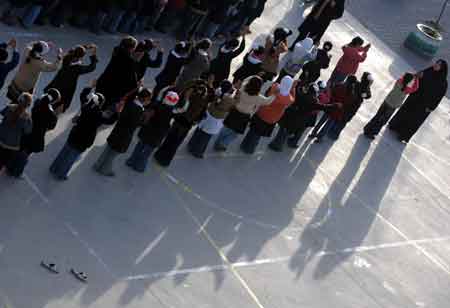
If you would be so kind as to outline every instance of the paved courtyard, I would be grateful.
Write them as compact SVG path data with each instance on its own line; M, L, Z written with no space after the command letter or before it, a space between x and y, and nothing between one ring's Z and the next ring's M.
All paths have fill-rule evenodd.
M71 118L77 111L77 103L61 118L56 130L50 133L46 152L32 158L22 182L0 176L0 307L16 308L145 307L190 308L194 307L317 308L379 308L420 307L447 308L450 302L450 188L450 125L448 100L442 104L408 146L400 145L388 131L371 144L361 136L362 127L375 112L396 77L412 67L349 14L332 27L325 37L340 46L358 34L374 44L362 71L372 71L375 77L374 98L364 106L336 143L311 144L305 139L298 150L280 154L269 152L263 143L253 157L239 152L237 145L227 154L219 155L210 151L204 161L191 158L182 147L170 169L163 170L153 165L149 172L139 176L124 166L125 155L117 161L117 178L102 178L91 171L92 164L100 153L109 129L102 131L95 145L77 165L68 182L56 182L47 174L49 165L66 140ZM80 81L80 88L99 74L106 63L111 49L120 40L118 36L97 36L73 29L36 28L31 32L0 26L3 39L17 35L21 46L31 39L50 39L66 49L79 42L99 44L100 67L96 72ZM303 12L295 0L269 0L266 12L253 28L253 33L264 33L277 25L298 26ZM62 272L58 275L49 274L38 265L43 258L58 264ZM72 267L89 273L89 284L82 284L67 273ZM48 75L41 79L39 91L45 86L52 76ZM145 79L151 84L155 72L149 72ZM167 49L174 41L162 38ZM337 47L332 61L339 59Z

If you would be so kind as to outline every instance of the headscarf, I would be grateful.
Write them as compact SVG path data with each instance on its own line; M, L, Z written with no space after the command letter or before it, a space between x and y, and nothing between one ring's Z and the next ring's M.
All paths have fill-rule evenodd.
M280 95L283 96L289 96L294 82L294 80L293 78L289 76L285 76L281 81L279 88L280 90Z
M293 53L294 53L294 58L299 59L303 58L306 56L310 55L313 49L314 46L314 42L311 38L307 37L309 38L305 38L303 41L299 42L295 45Z
M47 54L50 50L50 48L47 42L43 41L39 41L38 44L40 44L42 49L41 53L40 51L39 54L39 55L43 56Z
M169 91L165 96L162 103L169 106L174 106L178 103L179 99L179 95L175 92L173 91Z

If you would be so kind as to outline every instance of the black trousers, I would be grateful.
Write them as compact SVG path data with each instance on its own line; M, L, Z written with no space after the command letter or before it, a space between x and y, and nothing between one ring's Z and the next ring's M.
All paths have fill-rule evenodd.
M190 153L194 156L199 158L203 158L203 156L212 137L212 135L205 132L201 129L197 128L191 138L188 145L188 149Z
M380 131L387 123L392 116L395 112L396 109L384 103L380 106L380 107L376 114L367 124L364 128L364 133L367 135L373 136L377 135Z
M313 39L315 44L319 43L326 31L330 23L330 22L326 21L316 20L312 17L308 16L301 25L298 30L299 32L298 36L289 49L293 50L295 46L298 42L303 41L307 36Z

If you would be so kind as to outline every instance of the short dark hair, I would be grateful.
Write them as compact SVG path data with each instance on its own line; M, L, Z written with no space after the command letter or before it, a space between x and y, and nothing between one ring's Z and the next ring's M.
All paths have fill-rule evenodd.
M209 39L202 39L195 46L197 50L201 49L202 50L207 50L211 48L212 44L211 40Z
M263 79L261 77L257 76L252 76L248 81L245 87L244 91L251 96L254 96L259 95L259 94L264 83Z
M326 41L325 43L324 41L323 48L328 50L328 51L332 50L333 46L332 42L328 41Z
M147 88L142 88L142 89L138 91L137 96L138 99L142 99L151 98L153 94L151 90Z
M364 40L360 37L358 36L354 38L353 38L350 44L350 45L355 46L362 46L364 44Z

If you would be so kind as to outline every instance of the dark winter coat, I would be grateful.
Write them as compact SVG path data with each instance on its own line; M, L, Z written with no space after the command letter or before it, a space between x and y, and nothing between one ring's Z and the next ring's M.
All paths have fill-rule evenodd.
M135 101L130 101L125 104L124 110L120 114L118 122L117 122L107 140L109 146L115 151L121 153L125 153L130 145L132 141L135 130L141 125L143 124L143 118L144 108Z
M13 53L11 60L7 62L0 63L0 89L3 88L6 79L8 75L12 70L16 68L19 63L20 59L20 54L16 49ZM0 46L1 49L6 49L8 44L4 43L3 42Z
M119 46L115 47L110 61L102 75L99 78L97 82L96 91L104 95L106 101L105 108L107 108L119 102L123 97L134 89L136 89L138 85L138 80L136 70L137 65L134 59L130 55L128 51Z
M331 22L332 21L341 18L343 15L345 7L345 0L334 0L336 3L335 7L331 7L331 0L329 3L325 8L319 18L317 22L327 27ZM313 8L307 18L314 18L314 17L317 13L322 5L326 0L320 0Z
M302 69L302 73L300 77L300 81L304 81L307 83L313 83L317 81L320 77L321 73L321 63L315 60L316 61L311 61L305 64Z
M138 135L139 139L145 144L149 145L153 147L159 147L166 136L170 128L170 123L173 117L173 111L174 107L160 103L150 109L155 112L148 122L139 130Z
M437 108L446 94L448 87L447 76L441 73L435 72L432 67L423 72L423 76L420 79L420 85L418 91L410 95L401 107L389 124L390 128L397 132L399 137L403 140L408 141L418 130L428 117L432 111Z
M24 136L22 140L22 148L29 153L39 153L44 151L45 145L45 136L48 131L53 130L56 126L58 118L53 109L52 106L38 99L34 104L31 114L33 124L31 133Z
M182 69L190 60L188 57L182 57L178 55L173 51L169 55L167 61L163 70L156 76L155 80L159 87L163 87L174 84Z
M222 51L223 46L220 48L217 57L211 61L210 69L209 74L215 77L214 81L214 85L217 87L220 83L220 82L229 78L231 68L231 64L234 58L238 57L245 49L245 39L243 39L240 45L236 50L227 52Z
M142 80L146 74L147 68L158 68L162 65L164 52L158 51L157 55L155 59L151 59L149 52L145 52L143 57L137 64L136 72L138 80Z
M61 104L63 104L63 112L67 110L70 106L77 87L78 80L81 75L87 74L93 72L96 68L98 60L96 56L92 55L90 58L90 62L87 66L79 63L71 63L63 59L63 65L54 78L47 86L45 89L46 92L49 89L54 88L58 89L61 95Z
M95 140L99 127L105 124L113 124L114 119L112 117L108 117L102 110L101 106L97 105L93 102L88 100L88 96L92 90L91 88L84 88L80 96L81 104L81 112L75 124L71 130L67 142L74 148L81 152L83 152L92 146Z

